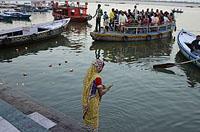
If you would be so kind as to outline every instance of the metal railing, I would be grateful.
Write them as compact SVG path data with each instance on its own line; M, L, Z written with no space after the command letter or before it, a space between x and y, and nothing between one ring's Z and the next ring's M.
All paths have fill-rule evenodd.
M165 32L170 31L175 29L175 23L167 23L169 24L164 24L156 26L125 26L124 28L124 32L122 33L131 34L146 34L150 33Z

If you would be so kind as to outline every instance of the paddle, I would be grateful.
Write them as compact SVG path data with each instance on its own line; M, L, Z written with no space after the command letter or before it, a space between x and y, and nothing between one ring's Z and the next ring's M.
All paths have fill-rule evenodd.
M153 67L154 69L159 68L169 68L174 66L179 65L185 64L197 61L198 60L200 60L200 58L198 58L193 60L192 60L179 63L171 63L159 64L153 65Z

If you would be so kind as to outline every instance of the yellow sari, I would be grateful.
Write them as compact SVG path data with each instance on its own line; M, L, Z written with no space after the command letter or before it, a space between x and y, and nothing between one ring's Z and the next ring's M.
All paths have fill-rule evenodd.
M97 129L99 126L99 113L100 97L98 91L94 94L96 95L90 96L90 95L93 82L97 77L101 77L100 76L97 71L97 68L93 65L88 69L87 74L84 79L83 90L82 96L83 114L84 125L93 129ZM83 108L85 107L83 106L87 106L88 108L87 110Z

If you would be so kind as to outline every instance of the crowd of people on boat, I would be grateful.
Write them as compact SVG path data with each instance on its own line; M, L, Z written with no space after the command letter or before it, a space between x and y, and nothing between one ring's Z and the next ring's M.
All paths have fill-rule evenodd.
M125 26L156 26L164 24L171 23L175 22L174 14L171 12L161 10L157 9L156 10L147 8L146 10L142 9L141 11L137 9L137 7L135 4L133 11L130 9L129 9L126 11L124 11L112 8L110 12L108 14L105 10L103 13L103 10L101 8L101 4L98 4L97 11L96 9L96 13L93 17L93 18L96 17L96 23L95 32L101 32L101 20L103 17L103 26L106 32L107 31L119 31L123 32Z

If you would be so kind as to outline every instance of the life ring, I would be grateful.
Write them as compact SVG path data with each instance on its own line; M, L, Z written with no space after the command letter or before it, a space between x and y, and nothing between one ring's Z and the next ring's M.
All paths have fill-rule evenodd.
M150 41L151 40L151 36L149 35L147 35L146 38L147 41Z

